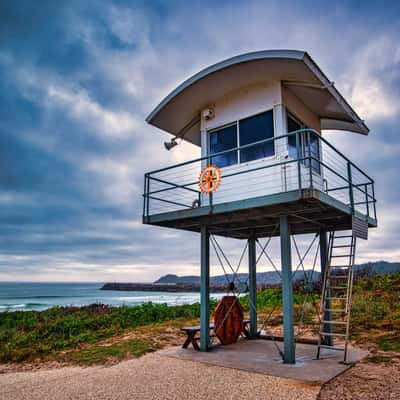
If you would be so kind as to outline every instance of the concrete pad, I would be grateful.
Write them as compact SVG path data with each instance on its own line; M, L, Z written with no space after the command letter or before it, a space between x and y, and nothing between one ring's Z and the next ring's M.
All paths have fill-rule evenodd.
M327 382L352 366L341 363L344 352L327 349L321 349L321 359L316 361L317 345L296 343L296 365L283 364L282 359L275 346L279 346L283 350L283 343L266 340L241 340L235 344L226 346L218 345L208 352L200 352L193 349L184 349L176 347L158 352L160 355L203 363L279 377L298 380L304 382L322 384ZM367 351L348 346L348 362L353 363L359 361L368 355Z

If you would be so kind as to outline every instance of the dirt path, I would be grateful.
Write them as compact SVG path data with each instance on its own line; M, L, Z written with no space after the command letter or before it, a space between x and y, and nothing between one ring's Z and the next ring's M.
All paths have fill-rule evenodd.
M317 398L321 386L315 385L305 385L294 381L231 369L212 366L159 356L156 352L133 360L125 361L110 367L72 367L32 372L9 373L0 375L0 400L43 400L92 399L101 400L138 399L143 400L152 399L211 399L215 400L238 399L311 400Z

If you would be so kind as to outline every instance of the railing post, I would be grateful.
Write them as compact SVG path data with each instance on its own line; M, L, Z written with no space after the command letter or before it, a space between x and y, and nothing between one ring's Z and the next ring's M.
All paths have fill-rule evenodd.
M352 214L354 214L354 199L353 188L352 179L351 164L348 160L347 162L347 169L349 188L349 195L350 203Z
M302 184L301 164L301 159L300 142L299 132L297 132L296 135L296 142L297 160L298 178L298 182L299 196L301 196Z
M309 169L310 189L314 188L313 187L312 168L311 148L311 144L310 131L307 131L307 139L308 153L309 165Z
M146 215L146 211L147 193L147 172L144 176L144 182L143 199L143 219Z
M376 203L375 194L374 185L374 181L372 181L371 186L372 186L372 190L373 204L374 215L374 219L376 219Z
M146 193L147 193L146 210L146 215L148 218L149 214L149 201L150 203L149 195L148 195L150 191L150 177L151 176L147 175L147 188Z
M365 184L364 186L365 190L365 194L366 206L367 215L369 218L369 205L368 188L368 184Z

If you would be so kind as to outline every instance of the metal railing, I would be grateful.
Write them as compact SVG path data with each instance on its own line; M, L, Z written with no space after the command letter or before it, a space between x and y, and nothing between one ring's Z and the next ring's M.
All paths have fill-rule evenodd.
M156 214L211 205L219 203L245 199L296 190L300 192L304 189L317 189L327 194L365 216L376 219L376 203L373 178L371 178L316 131L308 129L305 129L249 144L146 173L144 183L144 192L143 217ZM222 167L222 180L219 189L213 194L202 194L199 189L199 177L201 169L208 165L214 164L218 166L218 160L234 153L239 155L245 149L258 148L268 144L272 146L274 155L243 163Z

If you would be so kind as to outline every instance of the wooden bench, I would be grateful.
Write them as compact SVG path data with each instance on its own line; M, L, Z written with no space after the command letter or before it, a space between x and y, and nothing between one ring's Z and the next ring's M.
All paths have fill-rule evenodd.
M200 348L197 342L200 340L200 336L196 336L200 331L200 326L194 326L190 327L184 327L180 329L188 335L185 341L182 346L182 348L186 349L191 343L195 350L200 350ZM243 321L243 327L242 332L246 338L250 338L250 332L248 327L251 321L247 319ZM210 324L209 329L210 331L214 329L214 324ZM217 335L213 334L210 334L210 337L214 337Z

